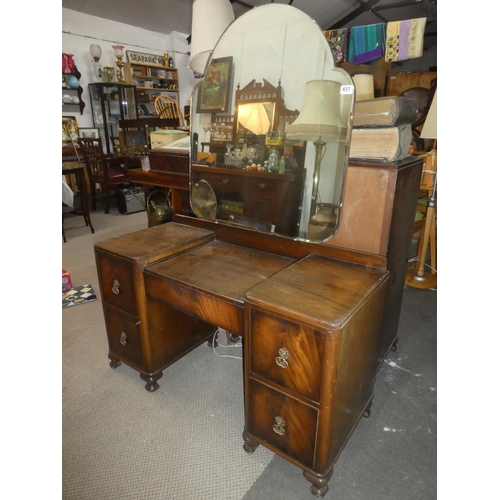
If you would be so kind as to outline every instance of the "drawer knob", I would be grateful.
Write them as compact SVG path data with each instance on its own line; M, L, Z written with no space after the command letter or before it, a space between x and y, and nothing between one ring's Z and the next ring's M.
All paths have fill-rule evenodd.
M119 342L123 345L127 345L127 335L126 333L122 331L121 333Z
M280 416L276 416L275 419L275 423L273 426L273 431L282 436L285 434L285 428L284 430L285 424L285 420Z
M224 184L228 184L229 180L227 179L223 179L222 182Z
M288 367L288 363L287 360L289 356L289 352L284 348L280 348L278 351L278 355L275 359L276 364L282 368L286 369Z
M118 295L120 292L119 288L120 286L120 282L119 284L118 280L114 280L113 282L112 291L113 293Z
M266 187L266 183L259 183L258 185L259 189L264 189Z

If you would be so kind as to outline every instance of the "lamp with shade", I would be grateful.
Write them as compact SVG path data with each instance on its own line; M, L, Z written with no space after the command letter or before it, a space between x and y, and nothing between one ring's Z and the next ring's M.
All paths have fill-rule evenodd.
M406 277L406 284L412 287L422 289L434 289L437 285L437 275L434 270L430 272L425 271L425 262L428 248L432 238L435 242L436 222L436 199L437 177L437 152L436 148L437 132L437 88L435 93L420 135L421 139L434 139L432 150L426 154L424 161L424 168L422 174L421 189L429 191L428 200L426 211L423 238L420 254L418 257L418 267L416 271L408 271Z
M91 44L89 49L91 56L93 59L92 64L95 78L97 82L102 81L102 64L100 63L100 59L102 55L102 50L100 46L96 44Z
M286 133L286 140L297 140L312 141L315 147L315 158L313 174L310 215L310 219L316 214L321 164L327 143L334 142L346 142L347 126L343 123L340 111L340 83L328 80L314 80L306 83L304 99L299 115L293 123L288 126Z
M195 72L204 75L206 64L218 40L227 27L235 18L232 6L229 0L194 0L193 5L190 56L190 68Z

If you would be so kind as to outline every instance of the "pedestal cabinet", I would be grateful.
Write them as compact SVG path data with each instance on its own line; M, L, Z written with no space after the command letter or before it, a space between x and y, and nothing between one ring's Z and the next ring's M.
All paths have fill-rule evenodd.
M148 327L143 273L144 267L214 239L213 232L176 224L164 224L145 231L134 232L95 244L95 255L109 347L110 367L115 368L123 362L138 371L141 377L146 383L146 389L151 392L155 391L159 386L157 382L165 368L214 334L215 327L193 317L180 317L180 313L164 314ZM176 331L175 342L172 335L167 339L166 332L173 329Z
M245 356L245 416L244 447L247 452L253 452L259 443L303 469L305 478L312 482L311 493L320 497L326 494L334 463L363 414L369 414L377 365L377 353L383 317L383 307L389 273L311 254L250 289L245 298L246 343Z

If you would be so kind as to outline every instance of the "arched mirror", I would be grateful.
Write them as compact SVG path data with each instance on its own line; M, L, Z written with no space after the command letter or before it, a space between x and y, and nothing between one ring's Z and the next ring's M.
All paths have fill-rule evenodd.
M341 215L345 175L350 141L354 91L353 79L343 70L335 67L328 43L317 23L297 8L280 4L270 4L253 9L233 22L220 38L207 64L204 79L195 87L191 99L190 199L194 213L201 218L273 233L299 240L321 242L335 234Z

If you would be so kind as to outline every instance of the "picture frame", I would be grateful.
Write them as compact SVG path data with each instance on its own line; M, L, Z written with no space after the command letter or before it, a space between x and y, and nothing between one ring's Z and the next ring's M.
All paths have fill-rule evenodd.
M92 127L80 127L79 130L79 137L82 138L91 138L98 139L99 137L99 132L98 128Z
M227 113L229 106L232 75L233 57L225 57L223 58L213 59L207 70L205 79L201 84L198 92L197 113Z

